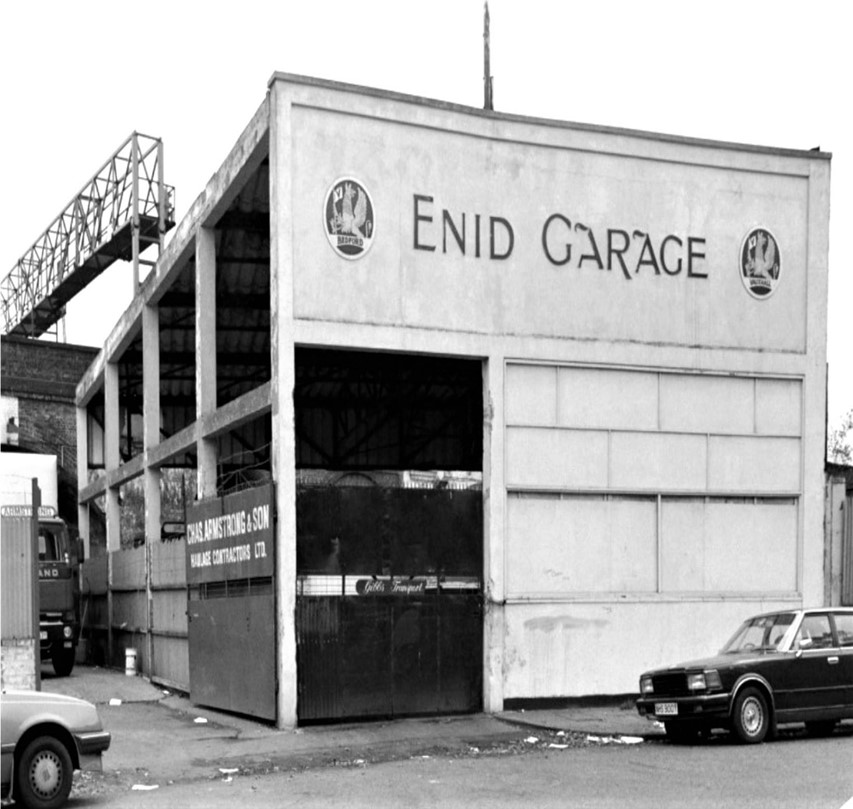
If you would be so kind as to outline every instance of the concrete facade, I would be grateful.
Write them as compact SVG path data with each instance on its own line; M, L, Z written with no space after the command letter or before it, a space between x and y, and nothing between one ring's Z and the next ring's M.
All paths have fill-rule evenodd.
M745 615L780 606L821 603L824 593L823 531L827 265L830 160L824 153L759 148L501 115L372 90L275 74L266 100L190 212L78 389L78 443L86 447L87 405L103 394L106 475L92 484L81 464L81 527L88 501L105 494L108 544L114 548L120 484L146 474L149 537L159 530L157 470L190 448L198 458L199 496L215 493L216 439L231 425L271 414L277 521L278 723L291 726L296 719L295 550L294 345L474 358L483 364L484 579L486 599L483 675L485 709L499 712L507 701L634 692L639 671L668 659L703 654L720 645ZM248 176L269 160L271 380L232 402L216 406L216 356L205 350L216 332L216 248L211 231ZM164 440L158 429L157 304L192 257L195 275L196 421ZM118 361L138 333L143 334L146 420L143 454L120 464ZM373 213L357 255L344 255L329 242L328 205L351 189L367 196Z

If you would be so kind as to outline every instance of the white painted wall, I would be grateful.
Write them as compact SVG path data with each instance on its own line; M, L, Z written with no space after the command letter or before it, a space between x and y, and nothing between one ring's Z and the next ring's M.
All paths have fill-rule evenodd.
M490 599L484 665L487 709L500 709L503 699L632 692L642 668L716 650L746 615L784 605L819 603L823 596L823 445L829 190L829 161L814 153L763 149L509 117L340 85L279 76L272 81L282 142L275 147L287 155L286 216L278 225L279 263L292 271L293 341L302 344L472 356L487 359L485 492L487 498L484 578ZM328 188L342 176L356 177L371 193L375 214L374 245L356 261L339 258L325 239L323 203ZM757 301L741 280L740 256L744 238L757 225L773 231L782 254L782 273L772 297ZM627 273L612 256L610 269L597 267L589 232L603 254L609 233L627 233ZM641 264L645 235L667 269ZM460 234L465 227L462 247L443 225L444 210ZM489 218L496 223L496 257L489 254ZM693 239L694 275L685 269Z
M601 675L589 676L586 662L572 651L583 633L583 648L602 661L617 638L621 644L617 666L609 668L607 690L631 692L646 650L635 642L634 613L644 613L646 603L680 604L682 609L701 611L706 602L739 603L740 618L755 610L755 602L774 595L782 601L800 598L801 418L802 382L796 379L773 379L636 370L508 363L506 369L507 429L506 477L509 494L507 502L506 569L509 626L538 603L549 618L542 623L527 617L509 635L512 652L505 670L507 697L579 695L601 692ZM677 638L668 619L645 626L643 635L664 654L661 661L704 651ZM619 604L619 622L600 618L576 624L564 617L588 602ZM548 690L530 694L530 672L553 668L555 655L560 656L559 676L551 672ZM720 612L707 627L712 634L729 631Z
M578 133L547 127L512 126L486 127L483 122L430 110L421 112L423 126L393 122L378 109L363 117L299 106L293 109L294 177L294 262L301 270L293 280L296 317L495 334L525 335L768 350L802 351L806 344L806 241L809 184L806 164L792 168L789 161L693 146L676 149L599 134L579 144ZM608 228L630 233L634 259L640 250L634 231L650 234L655 245L671 234L686 244L669 243L670 265L685 255L687 238L703 239L705 259L696 266L708 278L688 278L686 268L673 277L644 268L626 278L621 269L599 270L591 260L574 267L591 248L578 223L590 228L602 253ZM339 259L328 246L322 227L323 196L335 179L356 175L372 193L376 214L376 237L371 251L357 262ZM758 302L746 294L738 274L739 249L749 229L763 222L779 236L784 268L777 294ZM488 260L488 220L492 215L510 222L514 233L514 250L506 260ZM548 232L549 251L558 258L569 241L578 260L559 268L548 261L542 244L544 223L556 212L571 220L572 232L553 223ZM466 255L449 236L445 253L441 211L448 210L461 232L462 214L466 215ZM475 215L480 214L481 257L475 257ZM432 197L416 207L415 196ZM435 250L415 250L416 241Z

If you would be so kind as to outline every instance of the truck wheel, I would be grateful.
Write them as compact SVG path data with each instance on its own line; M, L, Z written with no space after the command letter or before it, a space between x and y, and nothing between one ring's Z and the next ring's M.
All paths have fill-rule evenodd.
M51 736L42 736L34 739L24 748L17 766L15 800L30 809L56 809L65 803L72 786L73 771L71 758L67 749L59 740Z
M73 669L75 660L75 652L74 648L67 649L60 644L52 646L51 653L51 657L54 670L57 676L61 677L65 677L70 675Z
M733 729L740 740L746 743L761 743L767 735L771 725L771 719L767 700L762 692L756 688L747 687L740 692L735 701L732 716Z

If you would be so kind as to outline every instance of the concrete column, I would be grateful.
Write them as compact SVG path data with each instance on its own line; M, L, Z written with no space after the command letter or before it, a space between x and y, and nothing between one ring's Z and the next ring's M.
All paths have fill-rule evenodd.
M120 462L120 446L119 369L116 363L106 362L104 373L104 397L105 403L104 426L104 444L105 466L107 473L118 469ZM120 549L120 523L119 490L115 488L107 488L105 502L107 551L116 551Z
M78 491L88 484L88 411L86 406L78 407L76 412L77 460L77 477ZM85 558L90 559L91 553L90 520L89 503L77 505L78 519L78 531L84 543Z
M143 332L143 442L145 454L158 445L160 440L160 373L159 350L159 311L157 307L146 306L143 310L142 318ZM161 517L160 486L160 468L149 467L146 461L145 472L145 530L146 542L159 540Z
M503 673L506 599L505 572L505 538L506 488L504 474L504 368L505 360L502 355L491 355L484 367L483 379L484 395L484 449L483 472L484 522L484 583L485 587L483 704L486 712L493 713L503 710L504 690Z
M295 381L293 319L293 298L292 191L292 156L290 98L282 84L272 83L270 98L270 248L272 400L272 470L275 487L277 520L276 529L276 602L278 691L277 700L277 725L281 728L295 727L297 720L297 678L295 624L296 586L296 491L293 389Z
M146 653L143 663L143 671L150 677L155 673L154 660L152 556L153 548L160 541L161 529L161 513L160 468L148 466L149 451L160 442L160 374L159 351L159 311L156 305L144 307L142 315L143 337L143 440L145 463L144 476L145 524L145 560L147 644Z
M216 266L215 234L213 230L201 226L196 236L195 296L196 302L196 418L200 422L206 414L213 413L217 408L216 393L217 370L216 359ZM198 467L198 497L201 499L216 496L217 455L215 442L201 437L197 445Z
M104 399L105 403L104 422L104 455L105 469L108 474L120 466L120 446L119 369L116 363L106 362L104 372ZM106 542L108 555L107 574L108 589L107 598L107 659L112 663L114 650L113 637L113 553L120 550L121 540L119 489L107 487L105 496Z

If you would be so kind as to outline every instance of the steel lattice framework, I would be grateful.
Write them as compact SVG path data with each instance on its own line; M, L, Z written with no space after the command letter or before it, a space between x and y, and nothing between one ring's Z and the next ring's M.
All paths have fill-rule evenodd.
M165 233L174 225L174 189L163 182L163 145L161 140L134 132L114 153L19 260L0 284L0 307L5 333L33 337L41 336L64 316L66 303L116 260L133 261L134 289L139 285L139 264L153 265L154 261L140 259L140 253L153 246L162 251Z

